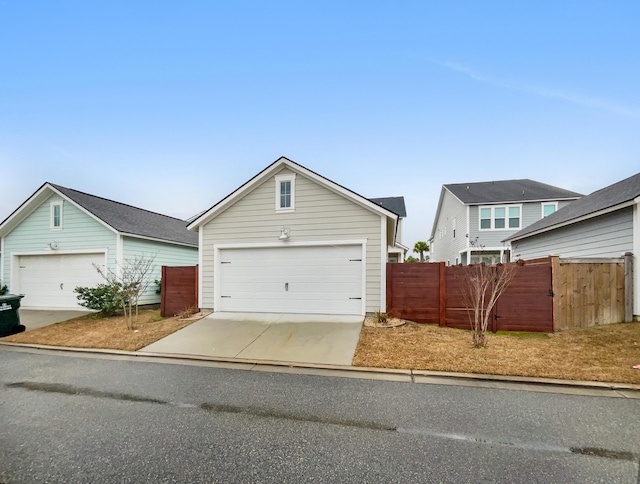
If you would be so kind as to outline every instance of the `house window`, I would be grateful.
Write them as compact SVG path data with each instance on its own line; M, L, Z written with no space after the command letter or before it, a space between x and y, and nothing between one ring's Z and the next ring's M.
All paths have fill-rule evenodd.
M512 230L521 228L521 205L508 205L504 206L480 207L479 213L480 219L480 230L503 230L507 229Z
M275 177L276 185L275 202L276 202L275 206L276 212L293 212L295 209L295 174L291 174L289 175L280 175Z
M50 207L50 229L62 229L63 219L63 201L57 201L55 202L51 202Z
M490 208L481 208L480 211L480 229L492 229L491 220L492 209Z
M497 229L504 229L505 227L505 211L506 211L505 207L495 207L494 210L494 228Z
M513 206L508 208L509 216L509 228L512 229L518 229L520 226L520 207L518 206Z
M542 203L542 217L545 217L555 212L558 208L558 203L556 202L545 202L547 203Z

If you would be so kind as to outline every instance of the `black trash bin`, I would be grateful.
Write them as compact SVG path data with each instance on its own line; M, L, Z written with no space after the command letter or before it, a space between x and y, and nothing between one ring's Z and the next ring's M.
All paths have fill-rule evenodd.
M18 313L18 309L20 306L20 301L23 296L10 294L8 295L0 296L0 337L6 336L24 331L25 327L21 325Z

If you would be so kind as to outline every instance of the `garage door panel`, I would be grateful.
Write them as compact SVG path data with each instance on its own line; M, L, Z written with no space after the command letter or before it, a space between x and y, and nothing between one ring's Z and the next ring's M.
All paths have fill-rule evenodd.
M53 254L47 255L19 256L19 261L17 286L19 292L25 295L21 303L22 307L39 308L80 308L74 289L79 286L92 287L104 281L92 264L104 265L104 254Z
M229 249L221 250L219 267L220 273L220 311L231 311L348 314L362 314L362 245L343 246L286 247L251 249Z

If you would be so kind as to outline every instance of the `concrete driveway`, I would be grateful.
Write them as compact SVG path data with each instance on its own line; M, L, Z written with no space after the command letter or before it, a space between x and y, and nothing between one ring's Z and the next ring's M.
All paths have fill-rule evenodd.
M20 308L18 312L21 324L25 326L27 331L82 316L90 313L92 311L80 310L40 310Z
M364 318L360 316L309 315L237 313L214 313L140 350L144 352L182 354L234 358L325 364L350 365L353 358Z

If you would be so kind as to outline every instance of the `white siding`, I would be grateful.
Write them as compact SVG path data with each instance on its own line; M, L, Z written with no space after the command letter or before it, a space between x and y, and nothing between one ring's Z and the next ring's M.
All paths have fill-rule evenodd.
M366 239L366 312L373 312L381 308L381 290L382 258L386 258L386 241L381 241L381 225L382 217L358 205L338 194L297 173L295 184L295 213L276 213L274 204L275 180L271 177L199 229L202 231L202 287L201 307L214 309L214 244L278 243L281 227L287 227L291 242L362 239ZM289 169L282 169L277 175L291 173Z
M115 233L67 201L63 201L63 226L61 230L50 229L50 201L62 201L61 197L53 195L39 206L17 227L5 236L2 256L3 260L4 278L3 284L7 284L11 291L11 279L17 277L17 268L11 266L18 257L11 257L17 253L24 254L61 254L76 253L84 251L102 251L106 253L108 266L114 269L116 257L116 237ZM57 250L52 250L47 244L57 242Z
M198 262L198 249L194 247L180 246L172 244L130 237L124 237L123 244L123 259L122 263L126 264L128 260L134 260L136 256L155 257L153 265L154 267L149 279L151 282L147 290L140 300L140 304L151 304L160 302L160 295L156 293L157 287L153 281L161 279L161 270L162 266L195 266Z
M467 224L466 216L467 212L467 207L463 204L447 190L444 190L443 199L439 216L436 222L436 229L434 233L434 243L432 248L431 246L430 262L450 261L454 265L456 257L460 257L460 252L466 248L468 240L466 236ZM456 219L456 233L455 239L453 236L453 219ZM440 233L445 234L440 239Z
M516 258L529 259L544 257L554 254L564 257L617 257L633 250L633 211L632 206L624 209L563 227L512 243L513 253Z

